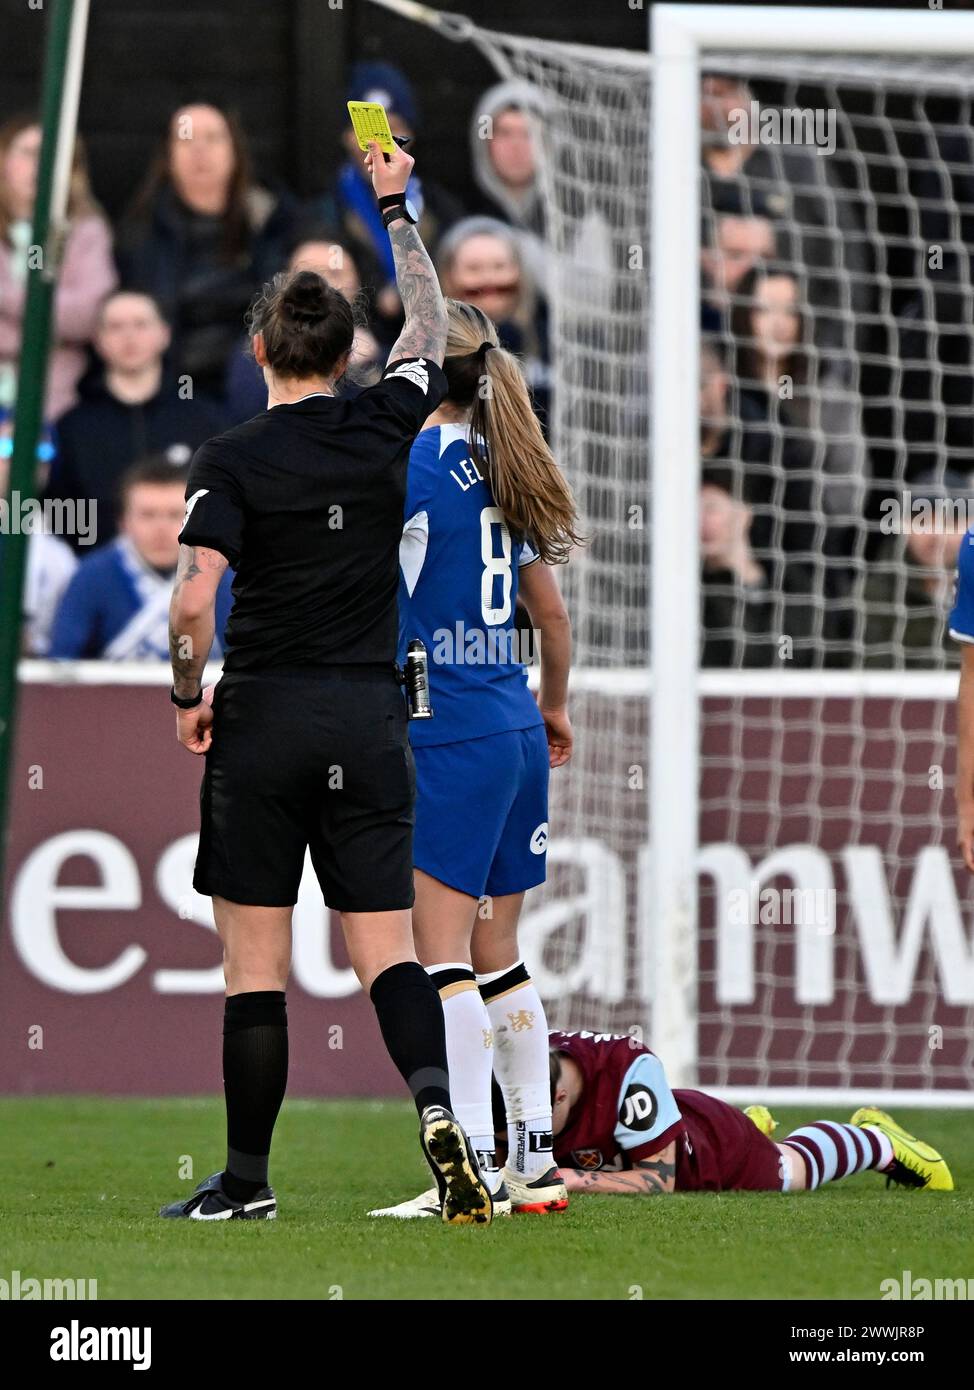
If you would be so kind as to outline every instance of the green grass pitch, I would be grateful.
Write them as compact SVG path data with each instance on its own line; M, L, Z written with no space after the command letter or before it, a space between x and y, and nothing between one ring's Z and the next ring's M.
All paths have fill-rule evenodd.
M34 1099L0 1099L0 1123L6 1158L0 1232L0 1276L97 1278L99 1299L632 1299L878 1299L881 1280L911 1269L914 1278L974 1278L974 1113L902 1110L897 1118L948 1156L958 1191L948 1195L886 1189L882 1178L868 1173L813 1194L707 1194L652 1198L574 1197L564 1216L514 1218L483 1228L449 1228L432 1221L369 1220L367 1209L403 1200L429 1185L416 1140L415 1116L408 1103L287 1101L279 1122L271 1171L280 1206L277 1222L200 1224L161 1221L154 1213L220 1166L223 1113L221 1100ZM803 1121L824 1117L825 1107L775 1111L780 1136ZM193 1159L194 1182L178 1180L179 1163L186 1154Z

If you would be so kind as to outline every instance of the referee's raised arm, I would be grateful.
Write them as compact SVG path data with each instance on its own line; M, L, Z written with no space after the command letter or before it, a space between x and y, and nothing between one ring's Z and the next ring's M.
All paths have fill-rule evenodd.
M445 355L448 326L447 308L433 265L416 225L416 214L406 196L406 190L414 161L405 151L397 147L394 153L384 157L380 147L373 142L365 159L391 241L396 270L396 279L405 314L404 327L389 356L390 363L403 358L425 357L442 366Z

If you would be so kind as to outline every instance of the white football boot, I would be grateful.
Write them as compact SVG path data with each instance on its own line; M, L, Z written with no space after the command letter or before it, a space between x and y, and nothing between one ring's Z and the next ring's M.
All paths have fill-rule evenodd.
M367 1214L371 1217L391 1217L402 1220L436 1218L441 1217L441 1207L438 1189L434 1187L417 1196L390 1207L372 1210ZM490 1189L494 1217L511 1215L511 1202L503 1176L498 1170L484 1172L484 1178Z
M553 1166L533 1179L518 1174L509 1167L502 1169L502 1178L508 1192L512 1211L516 1213L537 1213L541 1214L563 1212L568 1208L568 1190L557 1167Z

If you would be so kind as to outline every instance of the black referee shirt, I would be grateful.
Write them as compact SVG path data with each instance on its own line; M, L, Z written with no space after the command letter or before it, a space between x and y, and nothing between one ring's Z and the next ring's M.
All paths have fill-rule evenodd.
M425 358L393 362L379 382L353 399L314 395L294 403L279 405L207 442L194 454L186 490L187 510L179 541L220 551L235 570L234 603L226 631L225 671L292 665L395 662L397 640L398 551L402 531L409 449L416 435L447 393L447 382L441 368Z

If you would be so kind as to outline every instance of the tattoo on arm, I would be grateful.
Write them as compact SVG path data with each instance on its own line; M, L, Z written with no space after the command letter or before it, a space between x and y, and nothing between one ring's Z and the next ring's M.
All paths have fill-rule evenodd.
M179 550L179 556L174 584L174 594L178 593L184 583L191 580L202 572L197 560L197 551L195 547L186 546L181 544Z
M215 550L181 545L170 609L169 646L174 688L178 696L189 699L199 688L214 635L214 618L213 611L216 587L228 565L227 559ZM197 603L189 603L187 590L202 576L206 586L206 592Z
M389 357L390 362L403 357L425 356L440 365L444 361L448 322L446 306L433 264L414 225L401 220L393 223L389 230L396 270L397 283L405 313L404 328Z
M207 570L221 575L227 569L229 562L220 552L209 548L189 546L180 544L176 575L174 583L174 592L178 591L184 583L190 581Z
M177 696L188 699L194 697L200 686L206 657L200 660L194 649L191 634L178 632L174 623L170 619L169 640L170 657L173 674L173 687Z
M606 1192L642 1195L666 1195L673 1192L676 1168L675 1161L668 1162L663 1155L649 1159L638 1161L632 1170L616 1172L603 1171L584 1175L581 1181L580 1191Z
M638 1161L632 1171L633 1175L641 1178L646 1185L646 1189L654 1194L671 1192L674 1186L676 1170L675 1161L669 1163L662 1157Z

